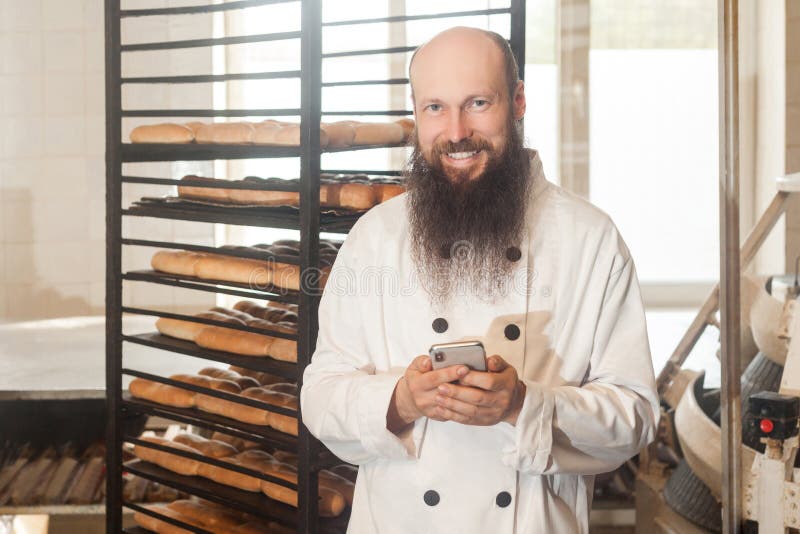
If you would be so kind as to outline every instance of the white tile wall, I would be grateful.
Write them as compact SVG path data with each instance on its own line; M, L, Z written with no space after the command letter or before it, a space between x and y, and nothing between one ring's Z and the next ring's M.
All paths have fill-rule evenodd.
M105 57L103 0L0 0L0 322L103 312L105 296L105 138L104 65ZM122 27L126 42L146 42L211 35L211 20L205 17L159 17L125 21ZM213 293L176 292L171 288L149 284L125 284L122 302L147 307L201 307L214 305ZM125 217L123 235L163 240L182 239L193 242L213 243L212 225L176 224L167 220ZM211 72L210 49L195 49L180 55L185 64L173 66L170 54L130 54L123 75L175 74L182 70ZM208 86L186 94L179 100L164 86L146 88L124 103L125 107L211 106L211 96ZM125 266L132 269L148 268L152 249L133 249L124 256ZM128 172L136 176L171 177L170 164L147 164ZM161 0L126 0L126 7L167 5ZM153 191L139 190L127 193L126 203L146 194L164 194L164 188ZM140 119L131 123L150 123L158 119Z

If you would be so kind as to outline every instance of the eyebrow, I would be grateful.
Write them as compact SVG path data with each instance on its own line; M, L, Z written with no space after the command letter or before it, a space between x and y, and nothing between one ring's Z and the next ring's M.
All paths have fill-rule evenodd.
M476 98L497 98L499 93L496 91L488 91L484 92L474 93L467 96L462 102L467 102ZM438 98L427 98L422 100L421 99L421 103L426 105L431 104L441 104L445 102Z

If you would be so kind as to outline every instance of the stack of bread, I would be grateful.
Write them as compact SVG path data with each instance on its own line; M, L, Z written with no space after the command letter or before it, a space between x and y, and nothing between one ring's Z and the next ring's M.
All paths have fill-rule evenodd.
M248 469L260 474L274 477L293 484L298 484L296 455L282 451L269 452L255 448L239 450L227 442L217 439L207 439L194 434L184 434L177 435L173 440L151 436L139 438L144 441L179 451L192 453ZM283 485L260 478L198 460L136 444L134 454L140 459L185 476L198 476L249 492L261 492L274 500L297 507L297 492ZM347 505L352 505L356 468L343 465L329 470L322 470L319 475L319 512L322 517L334 517L340 515Z
M275 383L262 386L251 377L243 376L232 370L210 367L200 370L198 374L176 374L169 377L171 380L258 401L267 405L261 408L201 393L180 387L136 377L129 385L129 390L132 396L162 405L180 408L193 408L253 425L268 426L276 430L296 436L298 432L298 418L273 411L269 408L277 407L294 411L298 411L298 395L296 385L289 383Z
M166 505L149 505L144 507L155 513L216 534L292 534L294 530L274 522L260 520L248 514L242 513L212 502L200 499L184 499L172 502ZM134 519L138 525L150 531L162 534L189 534L193 532L141 512L137 511L134 515Z
M180 198L241 206L299 206L299 192L281 190L290 181L277 178L268 178L248 177L242 180L234 181L188 175L181 179L184 185L178 185L178 194ZM401 180L382 177L376 178L365 175L344 175L322 174L320 178L320 206L333 209L367 210L405 192ZM278 188L273 190L232 189L213 187L202 187L211 184L251 184Z
M131 131L130 137L131 143L162 143L181 144L190 143L215 144L236 144L278 146L299 146L301 139L300 125L296 123L268 120L260 122L222 122L214 123L192 122L183 124L167 123L138 126ZM345 148L353 146L386 145L398 145L407 142L411 139L415 124L412 119L405 118L397 121L380 123L368 123L357 121L341 121L320 124L320 145L324 148Z
M265 307L249 301L240 301L231 309L217 306L208 311L196 314L195 317L213 320L239 326L247 326L266 331L262 334L185 320L160 317L155 324L159 333L175 338L193 342L204 348L248 356L266 357L289 362L297 362L297 341L270 334L274 332L289 334L296 334L297 313L293 310L278 307L269 301Z
M301 274L299 265L269 260L261 260L216 254L176 250L156 252L151 260L151 265L154 270L171 274L194 277L209 280L232 282L246 284L255 289L271 287L296 291L300 290ZM299 258L299 243L294 240L280 240L268 245L256 245L252 247L223 247L221 248L246 249L269 253L279 256ZM340 244L332 241L320 240L319 259L320 257L319 288L323 287L336 256Z

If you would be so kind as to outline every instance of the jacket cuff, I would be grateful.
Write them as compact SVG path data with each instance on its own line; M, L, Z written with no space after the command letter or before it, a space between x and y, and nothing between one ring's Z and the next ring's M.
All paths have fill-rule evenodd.
M526 393L515 427L502 422L508 433L510 443L503 451L503 462L510 467L518 471L537 473L542 473L547 469L552 447L552 423L554 411L554 395L543 385L535 382L525 381Z
M389 404L396 385L402 374L376 374L369 377L359 389L358 402L358 422L363 445L367 451L376 456L397 459L416 459L417 444L421 434L417 431L420 421L416 421L413 427L398 436L388 430L386 420Z

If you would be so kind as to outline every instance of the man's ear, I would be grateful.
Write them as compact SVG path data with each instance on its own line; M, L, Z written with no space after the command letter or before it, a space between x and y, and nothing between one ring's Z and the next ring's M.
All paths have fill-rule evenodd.
M526 101L524 89L524 83L522 80L518 80L512 100L513 112L514 120L520 120L524 116L526 109Z

